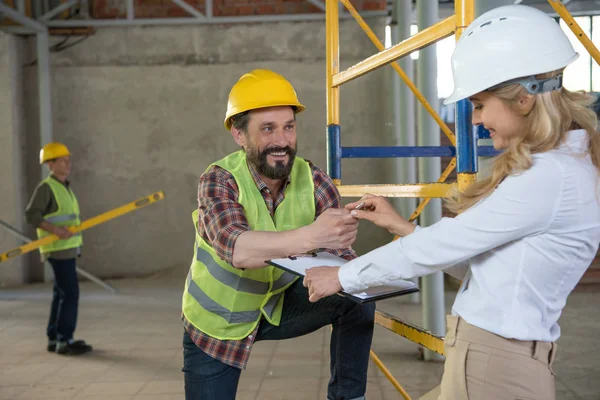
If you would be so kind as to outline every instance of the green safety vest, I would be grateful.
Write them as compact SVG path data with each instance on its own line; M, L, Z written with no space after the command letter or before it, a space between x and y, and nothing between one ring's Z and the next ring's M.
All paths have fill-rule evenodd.
M194 255L186 282L182 302L182 310L185 317L193 326L212 337L222 340L232 340L245 338L253 331L263 315L272 325L279 325L284 298L283 293L298 277L292 274L271 266L254 269L238 269L219 258L214 249L197 233L198 210L192 213L193 222L196 229L196 239ZM290 182L285 190L285 199L278 205L273 219L252 177L247 165L245 152L240 150L213 164L225 169L233 175L239 189L238 201L244 208L244 212L251 229L257 231L282 231L296 229L314 222L315 216L314 184L309 163L296 156L290 177Z
M78 202L72 190L51 176L49 176L39 184L47 184L50 188L53 194L58 207L57 211L43 216L45 221L57 226L63 227L76 226L80 226L80 211ZM81 232L68 239L60 239L49 244L40 247L40 253L44 254L64 250L81 247L83 243ZM43 229L37 228L37 233L39 240L51 234Z

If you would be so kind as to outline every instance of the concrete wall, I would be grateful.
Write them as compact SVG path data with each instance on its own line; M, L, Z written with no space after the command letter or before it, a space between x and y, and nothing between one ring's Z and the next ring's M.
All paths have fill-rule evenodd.
M291 80L308 111L299 115L299 154L325 169L325 138L326 116L325 81L325 24L317 22L242 25L153 28L118 28L102 29L79 45L52 55L52 96L54 139L67 144L73 153L73 187L81 201L83 218L87 218L159 190L166 191L165 200L87 231L84 237L84 252L80 266L101 277L140 276L175 266L185 270L189 264L193 246L193 227L190 214L196 206L197 179L210 163L236 149L232 138L222 125L229 89L242 74L254 68L270 68L283 74ZM342 87L342 132L344 145L389 145L393 143L385 120L386 76L385 71L377 71ZM39 130L37 126L37 89L36 66L24 68L27 116L30 122L27 128L28 142L26 155L27 195L31 193L40 176L36 160L39 149ZM369 183L389 183L391 161L352 160L343 162L343 182L348 184ZM374 53L375 48L353 20L341 23L342 69ZM391 235L366 223L361 228L356 250L364 252L390 240ZM384 20L369 20L374 30L382 37ZM34 266L39 278L40 265ZM14 210L12 217L23 210Z

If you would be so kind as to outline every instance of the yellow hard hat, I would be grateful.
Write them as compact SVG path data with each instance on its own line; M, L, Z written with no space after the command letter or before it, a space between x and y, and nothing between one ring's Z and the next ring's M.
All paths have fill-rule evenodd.
M40 165L47 161L62 157L69 156L70 153L67 147L63 144L56 142L52 142L47 144L41 149L40 154Z
M269 70L263 69L257 69L243 75L233 87L230 92L228 100L228 104L224 124L226 129L231 129L231 117L237 114L247 111L266 107L283 106L291 106L295 107L297 113L305 110L305 107L299 101L296 93L291 83L279 74Z

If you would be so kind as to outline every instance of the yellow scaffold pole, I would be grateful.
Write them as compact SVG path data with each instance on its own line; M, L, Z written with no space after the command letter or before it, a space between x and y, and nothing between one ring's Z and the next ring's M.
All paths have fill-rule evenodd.
M559 0L548 0L549 3L557 13L565 22L570 29L586 49L590 55L596 62L600 66L600 52L598 49L590 39L584 32L567 9L563 3Z
M77 233L93 227L123 215L162 200L165 196L164 192L160 191L139 199L86 220L76 227L68 227L67 229L73 233ZM33 241L24 245L0 254L0 263L35 250L44 245L50 244L60 238L55 235L49 235L39 240Z

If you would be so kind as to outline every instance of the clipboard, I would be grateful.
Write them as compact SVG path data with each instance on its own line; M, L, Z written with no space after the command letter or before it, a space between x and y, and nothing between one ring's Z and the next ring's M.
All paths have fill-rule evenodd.
M327 252L319 251L299 255L295 255L283 258L264 261L268 264L286 271L304 278L306 269L318 266L330 266L334 267L341 266L348 261ZM414 293L419 291L418 285L410 281L398 280L389 285L368 288L364 292L352 294L343 291L338 294L361 304Z

